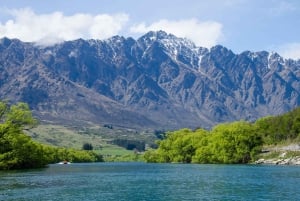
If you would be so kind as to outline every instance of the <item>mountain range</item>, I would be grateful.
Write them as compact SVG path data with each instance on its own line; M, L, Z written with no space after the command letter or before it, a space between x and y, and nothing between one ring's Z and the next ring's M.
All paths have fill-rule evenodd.
M220 45L209 48L198 47L192 42L184 38L180 38L162 31L148 33L137 39L115 36L105 40L86 40L80 39L47 46L43 46L14 39L2 38L0 42L0 99L12 102L22 101L28 103L34 113L40 120L60 124L109 124L127 128L160 129L175 129L185 127L193 128L200 127L209 128L218 123L243 119L248 121L252 121L263 116L280 114L300 106L300 60L285 59L276 53L264 51L256 52L245 51L237 54Z

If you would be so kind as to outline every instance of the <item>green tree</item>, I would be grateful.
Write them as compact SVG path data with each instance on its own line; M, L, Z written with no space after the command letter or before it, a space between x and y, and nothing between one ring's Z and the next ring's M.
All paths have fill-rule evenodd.
M84 143L82 149L85 150L93 150L93 147L91 143Z
M66 160L74 162L102 162L103 160L102 156L91 151L67 149L65 148L60 148L43 145L33 141L30 137L26 135L23 131L37 125L37 120L33 117L28 105L24 103L20 103L10 106L5 102L0 102L0 169L13 169L34 168L43 167L48 164Z
M37 123L36 119L34 119L30 110L27 104L23 103L18 103L14 105L10 106L5 102L0 102L0 118L1 122L0 127L0 169L12 169L27 168L40 167L45 165L47 161L43 154L42 146L34 142L27 136L23 132L23 130L29 128L36 125Z
M259 133L262 137L265 144L277 144L287 140L293 141L298 138L300 138L300 107L297 108L289 112L282 115L275 116L271 116L258 119L255 123L255 127L256 126Z
M159 141L157 150L152 150L145 153L145 160L149 162L161 162L202 163L246 163L253 159L259 148L258 148L262 143L261 137L256 133L256 127L249 123L242 121L236 122L224 124L220 124L214 127L211 132L201 129L194 131L187 129L182 129L177 131L169 132L164 140Z
M212 138L210 146L212 150L213 156L213 160L210 162L217 163L245 163L249 162L252 158L257 147L262 145L262 141L255 128L252 124L244 121L235 122L224 124L220 124L213 128L211 132L212 134Z
M144 156L146 161L151 162L168 162L187 163L191 163L195 154L195 152L201 141L201 139L205 137L208 132L204 130L200 130L192 131L189 129L183 129L167 133L165 139L158 142L159 146L157 150L151 150L146 152Z

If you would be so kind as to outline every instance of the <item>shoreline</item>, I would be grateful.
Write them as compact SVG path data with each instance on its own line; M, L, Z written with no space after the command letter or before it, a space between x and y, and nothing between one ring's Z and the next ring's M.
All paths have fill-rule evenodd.
M300 156L296 156L298 157L281 158L264 159L262 158L254 162L254 164L258 164L275 165L300 165Z
M258 164L275 165L300 165L300 144L296 143L295 143L284 146L278 146L270 148L265 149L264 152L259 159L254 162L254 164ZM267 156L273 153L277 153L279 155L271 157L269 157ZM298 153L295 155L290 155L291 152Z

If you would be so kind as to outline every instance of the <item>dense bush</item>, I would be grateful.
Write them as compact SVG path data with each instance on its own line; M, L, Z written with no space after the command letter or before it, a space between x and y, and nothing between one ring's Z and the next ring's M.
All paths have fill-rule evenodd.
M272 117L266 117L259 119L254 123L249 123L244 121L240 121L231 123L220 124L208 131L201 129L194 131L187 129L183 129L176 131L167 133L165 139L158 141L158 149L154 150L149 150L145 153L144 157L147 162L166 162L195 163L247 163L254 160L257 155L260 151L262 145L267 145L281 143L285 141L300 141L300 108L296 108L296 109L285 114Z
M257 120L255 124L258 129L259 133L263 138L265 144L277 144L283 141L296 139L300 140L300 107L299 107L290 112L286 113L282 115L265 117L258 120Z
M241 121L232 123L216 125L210 132L202 129L192 131L188 129L184 129L168 133L166 139L159 142L159 148L156 150L152 150L145 153L145 159L149 162L166 162L195 163L246 163L250 161L260 145L262 144L261 138L257 134L254 126L246 122Z

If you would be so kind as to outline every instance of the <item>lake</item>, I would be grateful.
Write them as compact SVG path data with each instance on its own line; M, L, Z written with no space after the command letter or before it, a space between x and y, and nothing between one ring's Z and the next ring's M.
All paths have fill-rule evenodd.
M17 171L0 171L0 201L18 200L31 201L45 200L49 201L64 200L80 201L84 200L123 201L183 201L188 200L192 201L201 200L241 200L245 201L249 200L287 200L291 201L300 199L300 166L231 165L209 165L187 164L158 164L136 163L88 163L84 164L56 165L51 165L47 168L35 170Z

